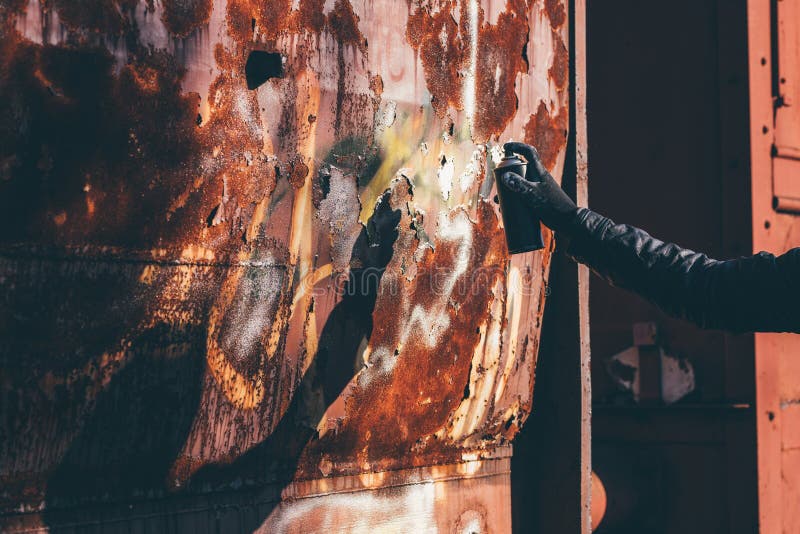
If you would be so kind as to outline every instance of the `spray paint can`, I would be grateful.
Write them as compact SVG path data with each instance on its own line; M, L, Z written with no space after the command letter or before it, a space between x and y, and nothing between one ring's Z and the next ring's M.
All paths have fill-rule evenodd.
M519 193L509 190L501 179L502 175L511 171L526 180L527 160L509 151L505 151L505 155L494 170L500 206L509 253L515 254L538 250L544 248L540 221L532 209L525 202Z

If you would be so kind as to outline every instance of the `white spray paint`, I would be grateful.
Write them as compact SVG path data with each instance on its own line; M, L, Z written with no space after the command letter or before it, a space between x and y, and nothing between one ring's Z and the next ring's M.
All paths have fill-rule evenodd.
M434 482L427 482L382 490L335 494L286 502L277 507L256 532L263 534L269 533L320 532L347 532L356 534L393 533L438 533L434 512L436 498Z
M483 166L482 161L482 151L478 149L474 150L470 159L460 177L460 187L462 192L465 193L473 186L479 174L480 170Z
M285 276L285 272L281 269L247 268L240 278L235 297L230 303L225 315L220 334L220 346L232 360L241 361L255 355L254 349L261 346L260 341L269 331L269 327L273 321ZM275 262L270 258L269 263Z
M496 167L500 163L504 155L503 148L499 145L493 145L490 150L490 156L493 163Z
M452 190L455 171L454 161L452 156L448 156L442 155L440 167L437 171L437 177L443 199L448 200Z
M404 292L402 310L397 316L408 317L400 332L397 347L379 346L372 350L370 360L371 365L362 371L358 379L360 384L367 385L373 377L387 374L392 371L403 348L412 335L416 335L426 348L434 349L450 327L450 316L448 310L450 298L458 280L468 269L473 240L472 224L465 211L458 209L452 219L444 214L440 214L438 221L438 243L459 243L452 267L446 270L446 275L442 282L437 285L437 299L427 307L418 303L409 311L408 293ZM429 273L436 276L441 273Z

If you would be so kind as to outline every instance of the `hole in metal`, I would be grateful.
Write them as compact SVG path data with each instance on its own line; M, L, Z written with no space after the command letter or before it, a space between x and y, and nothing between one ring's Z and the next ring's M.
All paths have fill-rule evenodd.
M271 78L280 78L283 74L283 60L280 54L262 51L252 51L248 56L245 67L245 72L248 90L255 89L263 84Z

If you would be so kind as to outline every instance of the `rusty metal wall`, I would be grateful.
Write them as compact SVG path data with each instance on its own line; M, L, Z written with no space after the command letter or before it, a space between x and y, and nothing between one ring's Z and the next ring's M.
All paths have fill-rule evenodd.
M564 2L556 0L394 2L386 0L140 1L3 0L0 4L0 304L0 509L7 514L60 510L81 504L179 496L444 464L495 457L514 436L530 409L550 250L508 258L490 172L502 141L520 138L537 145L547 166L560 178L567 136L567 28ZM248 89L244 66L253 50L279 54L283 67L257 89Z

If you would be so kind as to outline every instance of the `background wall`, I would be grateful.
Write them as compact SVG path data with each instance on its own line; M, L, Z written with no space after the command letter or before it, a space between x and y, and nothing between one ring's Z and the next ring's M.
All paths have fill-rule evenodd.
M590 159L590 207L617 221L641 227L659 238L723 259L748 254L751 248L746 24L744 3L686 0L664 3L627 1L590 3L588 19L588 112ZM643 300L593 277L591 288L591 326L593 369L593 465L609 489L609 511L601 532L741 532L754 532L756 511L753 345L752 336L735 336L701 329L669 318ZM671 352L689 358L695 369L696 391L672 407L644 407L622 400L607 377L606 358L632 345L632 324L644 321L656 321Z

